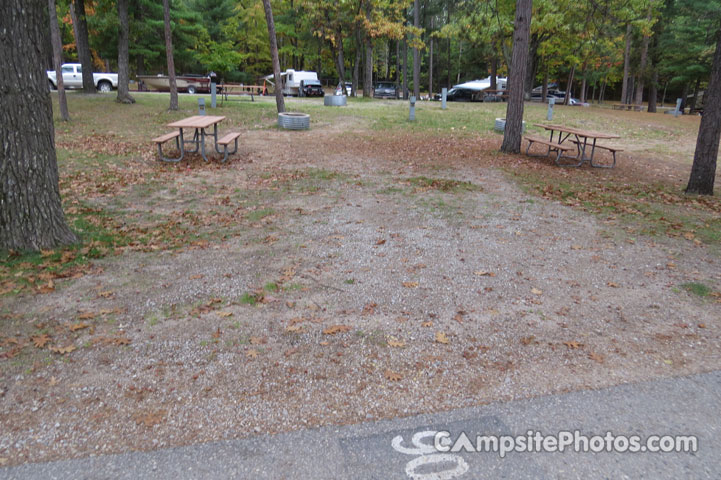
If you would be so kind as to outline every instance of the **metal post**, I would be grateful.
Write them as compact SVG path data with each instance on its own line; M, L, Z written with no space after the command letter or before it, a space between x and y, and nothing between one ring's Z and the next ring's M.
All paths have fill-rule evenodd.
M676 105L676 107L673 114L676 118L677 117L683 112L680 111L682 102L684 100L681 98L677 98Z
M555 104L555 98L550 98L549 97L548 102L547 121L551 121L553 116L553 108Z
M202 98L198 98L198 101L199 115L205 115L205 99L201 97Z
M409 117L409 121L415 121L415 109L416 97L414 96L410 96L410 106Z
M216 107L217 78L217 74L215 72L211 71L209 74L210 83L211 97L211 108L215 109Z
M442 109L446 109L447 105L447 95L448 89L444 87L443 89L442 87Z

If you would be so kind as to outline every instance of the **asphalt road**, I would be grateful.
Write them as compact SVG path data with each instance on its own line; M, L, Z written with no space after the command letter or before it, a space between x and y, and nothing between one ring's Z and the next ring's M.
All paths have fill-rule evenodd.
M521 479L672 478L721 479L721 371L698 375L496 404L442 413L343 427L314 429L273 436L259 435L243 439L153 451L94 457L0 469L1 479L225 479L394 479L437 480ZM573 452L509 452L502 458L498 452L468 452L478 435L506 435L527 437L529 431L558 437L559 432L576 431L589 439L589 449L605 446L605 440L591 439L596 435L640 435L643 448L649 436L679 435L696 436L698 451L665 453ZM433 447L433 432L448 431L448 437L461 451L441 453ZM650 447L671 447L667 440L654 440ZM464 431L471 443L455 442ZM624 448L625 442L616 437L617 447Z

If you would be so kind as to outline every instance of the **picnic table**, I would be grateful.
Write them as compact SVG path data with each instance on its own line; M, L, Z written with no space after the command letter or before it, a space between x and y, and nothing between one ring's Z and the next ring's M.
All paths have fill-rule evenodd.
M603 168L614 168L616 161L616 153L623 150L617 147L598 145L597 140L620 138L619 135L580 129L554 124L533 124L550 132L549 140L539 137L528 135L524 137L529 143L526 153L530 156L540 156L529 154L531 144L536 143L546 145L548 149L546 156L553 152L557 153L555 163L560 166L570 166L579 167L587 160L592 167ZM602 149L611 152L613 156L613 163L609 165L598 164L594 163L594 154L597 149ZM563 154L574 149L567 144L573 143L578 153L574 156L564 156ZM561 158L573 158L578 163L561 163ZM586 154L590 146L590 155Z
M612 104L612 109L617 110L615 109L622 110L626 110L630 111L631 110L642 112L645 108L641 105L631 104L619 103L617 104Z
M214 141L215 150L219 153L224 153L218 147L218 124L227 118L225 116L195 115L184 119L167 124L168 127L175 128L179 130L181 153L181 160L185 152L192 153L197 153L199 149L202 157L207 163L208 159L205 150L205 142L206 136L212 136ZM192 138L186 139L183 133L183 129L193 129L194 131ZM185 149L186 144L194 145L195 149L189 150ZM212 133L206 133L206 129L213 127Z
M255 85L246 85L234 83L224 83L222 86L221 97L223 101L228 100L230 96L237 96L248 95L251 97L251 101L254 101L254 96L263 95L267 91L265 86Z

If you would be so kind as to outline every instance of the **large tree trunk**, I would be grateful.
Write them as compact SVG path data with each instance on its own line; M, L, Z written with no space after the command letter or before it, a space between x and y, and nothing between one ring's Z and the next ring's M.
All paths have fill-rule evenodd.
M532 9L532 0L517 0L514 29L512 60L510 76L508 82L509 96L507 108L504 135L501 151L508 153L519 153L521 148L523 115L524 109L524 86L527 64L527 57L529 53L529 38Z
M570 99L572 96L572 90L574 79L576 67L574 63L571 68L568 79L567 83L566 92L563 103L565 105L570 105Z
M373 73L373 48L372 39L368 33L365 34L365 56L363 82L363 94L364 98L370 98L372 95ZM366 18L369 23L372 20L371 11L371 3L369 0L366 4Z
M429 69L428 67L429 75L429 100L433 99L433 69L434 61L433 57L434 39L430 34L433 30L433 18L431 18L430 25L430 30L429 37L430 35L429 44Z
M335 34L335 46L334 50L335 54L336 67L339 78L339 85L341 86L343 95L347 95L345 84L345 64L343 42L342 33L339 27ZM271 0L263 0L264 2Z
M656 113L657 109L658 83L658 71L654 70L651 82L649 89L648 106L647 113Z
M359 28L356 33L356 49L354 62L352 76L352 81L351 96L356 97L359 83L359 79L360 75L359 71L362 60L362 46L361 33Z
M117 0L118 16L119 20L118 43L118 88L116 101L121 103L130 104L135 103L135 99L129 94L129 29L128 6L128 0Z
M420 56L418 47L414 45L413 52L413 86L414 95L418 101L420 95ZM419 0L414 0L413 16L414 22L414 26L416 29L420 28L420 23ZM416 42L418 39L416 37Z
M490 90L497 90L497 75L498 63L498 59L495 55L491 58L490 67Z
M48 0L49 17L52 49L53 59L53 63L56 75L56 83L58 94L59 108L62 121L69 121L70 119L61 68L62 62L62 43L59 28L55 0Z
M4 0L0 5L0 54L7 68L0 78L0 136L3 145L0 151L0 249L29 250L48 249L77 242L77 238L68 227L63 214L59 190L52 110L45 67L48 42L47 4L39 1L17 2Z
M396 89L396 97L400 96L399 95L401 85L400 81L401 75L400 76L401 70L401 58L400 54L401 50L400 45L400 40L396 40L396 77L395 81Z
M713 195L713 191L721 131L721 27L717 33L718 39L713 61L711 75L704 102L704 113L701 119L692 169L687 187L686 193Z
M163 0L165 41L167 64L170 87L170 99L169 110L173 111L178 110L178 94L175 71L172 42L172 34L170 22L170 15L169 0Z
M274 88L276 100L277 112L281 113L285 112L285 107L282 89L282 82L278 52L277 41L271 4L269 0L263 0L263 3L268 31L274 76L275 87Z
M646 71L648 59L648 52L650 40L650 35L644 34L642 41L642 46L641 50L638 80L636 87L635 102L636 105L641 105L643 101L643 93L645 81L647 73ZM651 21L651 6L649 9L647 20Z
M689 114L691 114L696 108L697 100L699 92L700 84L700 77L697 77L694 89L693 97L690 103L689 108Z
M621 102L626 103L628 96L627 92L628 92L629 75L630 67L630 60L632 24L628 23L625 38L624 61L623 77L622 82Z
M75 17L73 21L76 25L75 29L76 37L76 46L78 53L79 60L82 66L83 93L96 93L93 77L93 66L91 53L90 49L85 7L84 0L73 0Z
M409 98L408 77L408 42L406 38L404 38L403 43L403 64L402 68L403 80L403 99L406 100Z

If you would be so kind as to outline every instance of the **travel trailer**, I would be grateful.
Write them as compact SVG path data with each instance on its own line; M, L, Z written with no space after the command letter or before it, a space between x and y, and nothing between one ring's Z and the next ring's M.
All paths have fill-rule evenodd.
M318 80L317 73L312 71L296 71L292 69L287 69L286 71L281 73L282 86L281 84L283 95L290 96L299 96L300 92L301 81L306 80ZM263 79L275 87L274 81L274 75L270 74Z

